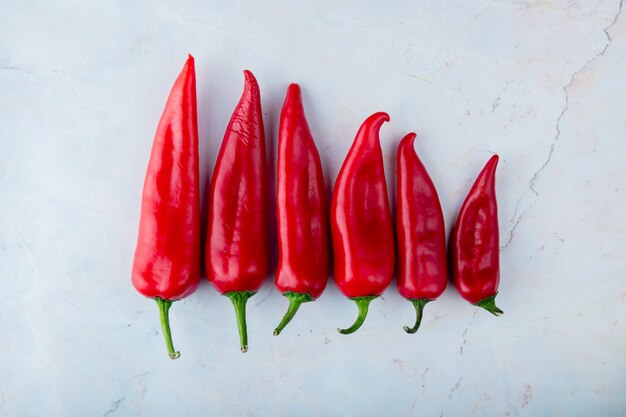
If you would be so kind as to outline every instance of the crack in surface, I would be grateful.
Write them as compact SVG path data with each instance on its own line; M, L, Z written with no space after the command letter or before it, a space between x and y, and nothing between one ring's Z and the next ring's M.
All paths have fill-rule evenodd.
M561 124L563 119L569 108L569 90L575 81L578 75L584 71L595 61L606 53L613 39L609 32L610 28L615 25L622 11L624 0L620 0L617 11L607 26L602 29L607 39L607 41L603 48L588 60L579 68L573 72L567 84L562 88L564 96L564 105L556 120L555 127L555 135L552 142L546 159L539 169L535 171L528 183L527 189L518 199L514 213L510 221L512 225L511 229L508 234L505 244L501 247L501 251L509 247L513 240L515 232L521 221L529 210L533 208L539 195L535 188L536 181L538 180L540 174L544 171L551 161L556 146L561 136ZM532 203L516 218L519 205L522 199L526 196L529 191L534 195Z
M23 233L20 228L14 225L14 228L17 233L21 243L23 247L27 252L30 257L34 260L35 259L35 255L31 247L24 237Z
M455 384L450 390L448 396L448 400L451 400L453 397L454 392L460 387L463 380L463 377L460 377L458 381Z
M423 391L425 389L426 381L425 377L428 372L430 369L430 367L427 367L421 374L422 384L421 386ZM419 397L419 393L415 398L410 408L410 413L411 415L413 411L420 396Z
M259 302L255 304L254 308L255 310L257 306L258 307L262 304L274 293L273 288L269 290L268 294L263 297Z
M20 67L14 66L2 66L1 65L0 70L13 71L23 72L27 73L29 72Z
M448 38L449 41L465 30L482 14L493 4L495 0L492 0L487 3L479 12L474 15L460 28L453 34Z
M398 71L402 74L415 79L429 84L438 87L443 88L456 93L465 98L463 94L460 90L460 89L443 84L439 83L428 78L423 77L410 73L403 71Z
M460 348L460 354L462 357L464 349L464 348L467 342L467 337L468 331L477 315L478 315L478 311L474 311L472 318L471 318L466 327L462 335L463 340L461 345Z
M102 417L106 417L116 412L120 405L126 398L127 397L123 397L113 402L112 403L110 407L102 416Z

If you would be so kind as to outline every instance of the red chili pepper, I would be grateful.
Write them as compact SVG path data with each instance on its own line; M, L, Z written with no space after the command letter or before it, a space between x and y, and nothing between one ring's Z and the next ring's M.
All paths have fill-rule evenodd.
M320 296L327 284L329 264L328 241L328 231L323 174L320 158L306 119L301 98L300 87L296 84L290 84L281 113L279 131L277 174L277 206L279 261L275 281L276 288L289 299L289 309L274 332L277 336L294 316L302 303L313 301Z
M352 326L346 329L337 329L341 334L349 334L361 327L367 315L369 303L381 294L391 281L394 267L394 239L385 179L382 152L378 133L383 122L390 120L388 114L379 112L367 118L360 128L336 180L331 205L331 226L335 263L334 269L335 281L343 294L356 302L359 311L358 318Z
M503 313L495 304L499 281L499 234L497 204L495 190L495 173L499 158L495 154L486 164L473 185L461 208L454 228L451 242L453 274L455 284L462 297L468 301L487 310L497 316Z
M415 333L420 325L424 306L439 297L446 288L448 278L445 241L445 228L442 210L435 186L414 149L415 133L409 133L400 142L397 153L397 216L396 223L398 246L398 265L397 286L400 294L412 302L416 310L416 324L411 328L404 326L404 330L409 333Z
M245 311L247 300L257 292L268 273L267 178L265 141L259 89L256 79L251 72L246 70L244 74L245 78L244 91L227 127L212 177L210 193L207 241L205 249L205 260L208 279L220 293L229 297L234 305L240 338L242 352L246 352L248 347Z
M200 244L198 136L194 58L189 54L186 64L175 82L158 125L152 148L144 184L138 238L132 270L132 282L137 291L147 297L154 298L158 305L163 332L169 355L173 360L180 356L173 346L169 324L168 312L172 302L184 298L195 291L199 283Z

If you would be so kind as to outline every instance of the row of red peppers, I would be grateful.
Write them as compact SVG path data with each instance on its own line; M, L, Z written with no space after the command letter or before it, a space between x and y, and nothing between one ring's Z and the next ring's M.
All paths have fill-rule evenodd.
M169 356L174 359L179 356L172 343L168 314L172 302L188 296L199 286L200 232L198 134L194 60L190 55L170 94L156 132L144 185L138 240L132 271L132 282L140 293L157 301ZM244 91L227 127L211 181L205 259L207 277L217 290L230 298L235 308L242 351L248 351L245 310L246 301L257 292L268 273L267 179L266 152L259 88L252 72L244 71L245 80ZM381 294L390 283L394 271L396 250L379 137L379 129L390 117L385 113L377 113L364 120L336 180L330 208L330 220L334 257L334 279L343 294L356 302L359 313L354 325L339 332L346 334L356 331L365 320L370 302ZM276 286L289 300L289 309L273 334L278 334L293 317L301 304L317 299L325 289L329 270L329 244L327 210L321 161L305 117L299 86L293 83L288 89L280 118L278 145L277 206L279 261L275 280ZM399 143L397 155L397 209L396 230L398 259L397 282L399 293L414 304L417 316L415 325L404 329L413 334L419 326L424 305L440 296L446 287L448 276L443 215L435 187L413 147L415 133L409 133ZM493 156L479 175L461 208L450 241L452 276L458 290L465 299L497 315L503 312L494 305L499 279L499 237L495 191L495 171L499 156Z

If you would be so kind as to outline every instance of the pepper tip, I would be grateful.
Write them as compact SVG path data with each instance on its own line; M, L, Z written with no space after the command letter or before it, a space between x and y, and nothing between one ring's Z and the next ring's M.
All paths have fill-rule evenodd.
M177 351L174 353L169 353L169 357L173 360L178 359L180 357L180 353L181 352Z
M406 134L401 141L401 145L404 144L406 144L406 146L412 146L417 136L417 134L413 132L410 132Z
M248 347L249 346L245 345L241 347L241 351L242 353L246 353L248 351Z
M289 96L300 97L301 93L301 91L300 86L296 83L292 83L288 86L287 93L288 98Z
M249 70L245 69L243 72L244 76L246 82L249 82L256 83L256 79L252 72Z
M390 117L388 113L384 112L378 112L373 115L375 118L379 118L383 121L385 122L389 122L390 121Z
M190 54L188 54L188 57L186 61L184 66L184 70L191 72L195 71L195 61L194 57Z

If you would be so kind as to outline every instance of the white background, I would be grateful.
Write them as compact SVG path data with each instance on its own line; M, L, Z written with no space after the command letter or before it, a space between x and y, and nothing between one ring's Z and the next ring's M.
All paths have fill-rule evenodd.
M198 0L3 2L0 27L0 416L383 416L619 416L626 410L626 183L626 20L617 1L509 1L295 2L206 2ZM452 287L427 308L419 334L407 336L401 327L414 321L413 307L396 293L395 283L372 305L365 326L351 337L337 334L336 327L350 325L357 310L331 283L318 302L306 304L279 338L271 336L288 303L273 287L272 276L248 305L250 351L240 353L232 305L204 280L196 293L171 307L173 337L182 358L172 362L165 352L155 303L138 295L130 282L142 184L154 132L167 95L189 52L196 56L203 183L208 180L226 125L243 87L242 69L252 69L260 82L270 158L274 163L278 117L288 83L301 83L307 115L331 186L360 123L372 112L387 111L392 117L381 133L391 195L395 146L407 131L418 131L417 150L439 190L448 228L477 173L493 151L501 155L497 178L502 243L499 305L506 313L499 319L464 302Z

